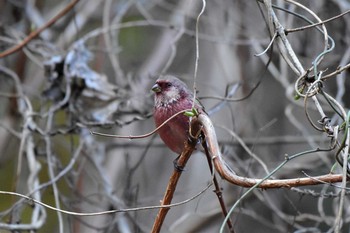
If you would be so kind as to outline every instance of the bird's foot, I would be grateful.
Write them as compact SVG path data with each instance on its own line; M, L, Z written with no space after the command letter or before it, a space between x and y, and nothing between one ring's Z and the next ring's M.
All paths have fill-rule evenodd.
M188 142L191 144L197 144L198 142L198 138L195 137L190 134L189 134L187 138Z
M173 161L174 167L174 169L179 172L181 172L185 171L184 166L182 166L178 164L178 160L180 156L180 155Z

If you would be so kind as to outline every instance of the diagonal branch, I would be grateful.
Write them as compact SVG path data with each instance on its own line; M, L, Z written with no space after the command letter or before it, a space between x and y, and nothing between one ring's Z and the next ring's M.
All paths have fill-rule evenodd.
M202 143L208 163L210 170L213 176L212 177L215 188L215 190L214 191L217 196L223 214L225 218L229 215L228 214L224 199L222 191L222 188L221 188L219 183L213 170L213 166L210 155L207 146L204 140ZM227 224L228 228L231 233L234 233L234 230L233 225L229 217L228 216Z
M174 168L173 173L170 178L161 205L169 205L171 202L178 182L181 175L182 171L179 169ZM191 155L194 150L197 143L197 139L190 139L185 144L185 148L177 160L177 166L183 168L184 168L187 162ZM160 232L163 223L167 214L170 209L169 207L167 208L160 208L153 225L151 233L156 233ZM196 135L196 138L198 138L200 131L199 122L194 118L191 122L191 135Z
M53 18L50 20L44 25L38 29L29 34L22 42L15 46L8 49L1 53L0 54L0 58L6 57L7 56L11 54L16 52L22 48L28 43L36 37L47 28L51 26L58 20L69 12L79 1L80 0L74 0L70 3L61 11Z

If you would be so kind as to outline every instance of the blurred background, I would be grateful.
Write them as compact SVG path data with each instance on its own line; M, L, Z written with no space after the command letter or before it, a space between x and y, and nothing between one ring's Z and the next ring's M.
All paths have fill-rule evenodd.
M18 51L0 58L0 190L21 193L60 209L75 212L90 213L118 209L141 208L137 210L96 216L79 216L57 212L14 196L0 194L0 232L150 232L158 209L141 209L160 204L173 168L173 160L178 156L165 147L157 135L139 139L116 139L92 135L90 131L121 135L141 135L153 130L153 98L150 88L160 74L174 74L192 87L196 60L196 22L204 2L197 0L163 1L159 0L139 1L123 0L85 1L3 0L0 4L0 47L2 52L22 42L27 36L40 28L73 2L78 2L52 25ZM318 148L327 150L323 152L306 154L288 162L272 177L282 179L328 174L336 163L335 156L338 148L330 148L334 143L326 133L315 129L306 116L307 111L313 123L322 129L318 122L321 118L313 102L296 97L295 84L299 76L282 57L276 43L269 47L271 36L268 25L267 1L227 1L214 0L206 2L205 10L198 22L198 72L196 83L199 98L208 111L215 126L223 156L236 173L245 177L262 178L284 161L286 156ZM315 186L286 189L255 190L241 201L231 217L236 232L333 232L338 213L341 188L325 184ZM194 199L170 209L160 232L218 232L224 218L212 187ZM317 21L315 16L325 20L350 9L350 2L346 0L282 1L272 1L273 11L284 28L297 28ZM328 34L335 43L326 44L328 51L317 68L324 73L329 73L350 63L350 15L346 15L325 24ZM191 157L176 189L173 203L190 199L206 188L212 177L205 157L198 149ZM315 28L288 33L287 38L305 70L311 68L315 60L325 49L325 36ZM322 82L322 90L330 95L344 110L348 108L349 71L345 71ZM220 180L227 208L231 208L247 189ZM324 97L320 96L320 103L332 126L342 125L343 121ZM350 232L350 202L345 196L341 232ZM336 166L334 172L340 172L341 168ZM314 77L312 68L309 76Z

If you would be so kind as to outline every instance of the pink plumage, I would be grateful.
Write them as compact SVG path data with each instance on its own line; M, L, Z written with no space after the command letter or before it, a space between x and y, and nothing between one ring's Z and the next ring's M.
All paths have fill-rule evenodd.
M193 94L184 82L173 76L168 75L164 76L161 76L156 82L152 89L155 93L154 118L156 127L160 126L165 121L178 112L187 109L192 109L193 99ZM179 154L183 151L185 142L189 136L188 129L189 131L189 123L190 117L180 114L174 118L157 131L164 143L173 151ZM199 112L203 112L203 107L196 101L194 106Z

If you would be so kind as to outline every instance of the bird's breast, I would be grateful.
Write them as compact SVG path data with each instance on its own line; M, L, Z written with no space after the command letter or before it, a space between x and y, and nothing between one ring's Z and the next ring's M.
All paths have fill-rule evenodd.
M184 147L184 143L188 138L189 118L182 113L170 120L158 130L159 135L166 145L173 151L177 153L181 153ZM154 112L154 116L156 127L158 127L173 116L175 114L184 109L179 110L178 108L170 107L172 108L166 107L157 107Z

